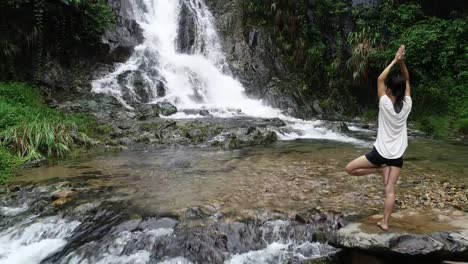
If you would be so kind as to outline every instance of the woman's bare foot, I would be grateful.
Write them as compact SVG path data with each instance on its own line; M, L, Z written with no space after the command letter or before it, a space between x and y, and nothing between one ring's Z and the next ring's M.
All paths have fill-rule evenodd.
M389 227L388 228L388 224L384 224L383 221L384 220L380 221L376 224L383 230L386 231L388 231Z

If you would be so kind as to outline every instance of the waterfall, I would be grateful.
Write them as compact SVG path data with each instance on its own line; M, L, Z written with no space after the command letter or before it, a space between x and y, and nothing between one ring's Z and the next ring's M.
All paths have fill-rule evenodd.
M232 77L214 25L214 19L203 0L132 0L134 17L143 30L144 42L135 48L134 53L127 62L117 66L115 71L100 79L93 81L93 92L111 94L128 107L135 102L152 104L162 101L167 101L177 106L178 110L208 109L216 117L227 117L243 115L265 118L280 118L288 123L288 132L278 132L281 139L309 138L337 140L347 142L363 142L338 133L333 132L323 127L323 121L307 121L293 118L283 114L281 110L270 107L263 101L247 97L244 88L240 82ZM184 117L179 113L178 118Z

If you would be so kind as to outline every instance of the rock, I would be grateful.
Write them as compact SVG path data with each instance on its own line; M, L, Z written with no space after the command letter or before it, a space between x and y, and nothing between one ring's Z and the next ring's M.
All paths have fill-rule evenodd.
M196 26L196 16L194 13L195 11L191 9L188 4L182 1L180 12L180 16L178 32L177 45L178 51L184 53L190 53L192 48L195 43L196 35L197 34L195 24Z
M131 127L132 129L132 124L128 122L121 122L121 123L117 125L119 129L126 130L130 129Z
M119 144L121 145L128 146L132 144L133 142L134 141L130 138L126 137L122 138L121 137L118 141Z
M72 200L70 197L62 197L57 199L52 202L52 205L56 207L60 207L69 202Z
M250 30L249 37L249 41L248 43L250 47L255 48L255 47L257 44L257 32L254 28L251 32Z
M161 81L157 83L156 88L157 95L158 97L162 97L166 96L166 88L163 82Z
M177 113L178 110L177 109L174 105L168 102L158 102L156 105L158 109L158 111L161 115L165 116L169 116L174 114Z
M270 123L270 125L277 127L287 126L286 125L286 123L282 120L279 118L274 118L272 119L266 119L266 121Z
M233 149L237 149L239 146L239 144L236 138L235 137L231 137L227 139L224 144L224 148L227 149L231 150Z
M142 70L138 69L139 70L129 70L122 73L117 76L117 81L119 85L122 92L122 97L126 102L131 104L140 103L147 103L157 97L156 91L153 90L153 81L147 77L148 73ZM159 86L159 82L155 85L155 86ZM127 88L132 86L132 89Z
M303 215L297 214L296 214L294 218L295 221L302 224L306 224L308 223L307 219L302 216Z
M69 198L74 196L78 193L77 192L70 190L60 190L53 192L51 195L52 199Z
M83 215L89 212L98 208L101 204L102 203L98 201L94 201L96 202L93 202L82 204L74 208L73 212L79 215Z
M134 113L126 111L127 110L117 110L113 112L110 115L111 118L117 120L121 121L126 120L132 119L128 117L131 116L135 117L134 116Z
M212 116L208 110L203 109L199 111L199 114L203 116Z
M333 241L331 241L332 245L364 251L371 253L387 254L396 254L404 256L419 257L433 257L434 259L441 258L448 255L453 256L468 256L468 214L464 213L460 215L450 211L433 210L427 211L413 209L404 211L400 213L394 213L390 225L390 232L383 232L376 226L376 222L382 217L372 216L349 224L339 230ZM425 230L422 232L417 230Z
M142 221L138 224L138 228L145 230L145 229L154 230L162 228L168 229L166 228L174 228L178 223L178 221L174 219L165 217L166 218L157 218L151 217L153 218L149 218Z
M194 141L200 142L207 138L204 132L200 129L195 129L188 131L186 135L186 136Z
M48 159L45 157L41 157L39 158L35 158L37 159L27 161L26 163L21 166L24 168L35 168L43 166L47 164L48 163Z
M116 25L110 30L106 32L102 38L104 43L109 44L109 49L115 53L113 57L122 58L129 55L134 47L141 43L144 40L143 33L137 22L134 20L134 16L132 10L131 2L127 0L109 0L108 4L116 15Z
M200 219L207 216L200 207L191 207L193 208L188 208L185 210L184 217L187 219Z
M313 110L318 114L323 114L324 112L324 111L320 105L319 101L315 100L312 105Z
M349 129L346 123L339 121L341 122L336 122L331 124L330 129L335 132L342 133L348 133L349 131Z
M138 119L141 120L146 120L152 118L159 117L159 109L157 106L148 104L142 104L138 109L139 114L138 115Z
M361 126L363 129L376 129L377 127L378 126L374 123L368 123Z

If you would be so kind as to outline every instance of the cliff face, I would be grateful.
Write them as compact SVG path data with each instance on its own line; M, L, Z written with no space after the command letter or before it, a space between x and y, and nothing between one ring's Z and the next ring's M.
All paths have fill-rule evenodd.
M221 37L223 46L234 76L241 81L249 95L266 101L271 105L285 110L291 115L305 118L316 114L320 114L320 109L313 109L311 100L305 100L305 96L302 93L302 83L300 79L293 77L294 74L284 62L282 58L280 50L275 43L273 36L273 28L265 26L248 25L245 11L241 0L207 0L207 3L216 19L216 24Z
M137 23L133 18L132 9L129 0L108 0L108 3L115 15L115 25L102 36L101 43L88 50L70 51L69 55L64 59L51 55L52 52L47 52L45 64L40 73L37 81L45 92L55 99L59 99L63 96L68 98L77 94L90 92L90 81L95 77L112 70L113 63L126 61L132 53L135 46L143 41L142 31Z

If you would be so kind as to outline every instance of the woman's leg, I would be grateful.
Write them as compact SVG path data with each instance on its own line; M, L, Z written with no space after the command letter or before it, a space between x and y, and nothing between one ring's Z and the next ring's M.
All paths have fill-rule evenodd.
M367 160L367 158L363 155L364 156L359 157L348 164L345 169L348 174L355 176L361 176L370 174L374 173L378 173L382 171L382 167L377 167L373 164Z
M391 167L389 166L386 166L382 167L382 174L383 176L384 186L386 186L388 182L390 170Z
M388 224L389 218L393 210L395 202L395 187L399 176L401 171L401 168L391 166L393 167L389 167L390 170L388 176L388 180L385 186L385 194L386 196L384 204L384 217L382 221L377 224L384 230L388 230Z

